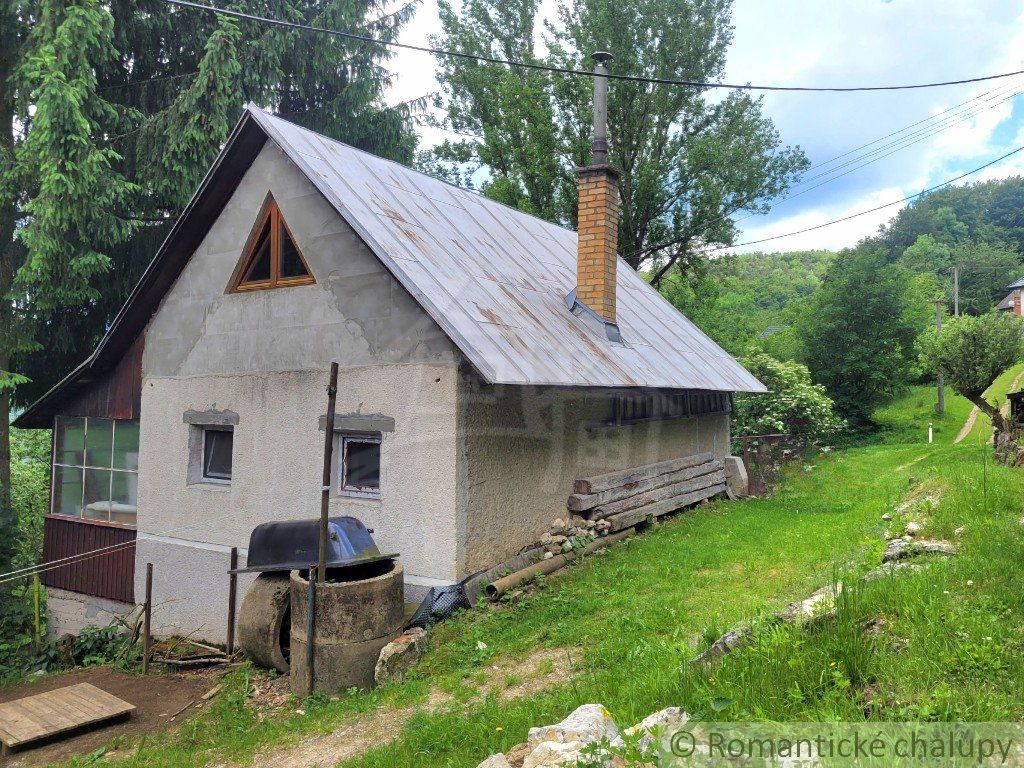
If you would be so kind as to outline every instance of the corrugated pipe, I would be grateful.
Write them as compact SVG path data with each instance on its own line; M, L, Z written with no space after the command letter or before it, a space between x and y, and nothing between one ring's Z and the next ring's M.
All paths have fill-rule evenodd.
M508 575L489 584L485 588L485 594L489 600L495 601L501 598L508 591L520 585L529 581L539 574L549 574L560 569L579 558L627 538L635 533L635 528L631 527L607 536L600 537L592 541L584 548L548 558Z

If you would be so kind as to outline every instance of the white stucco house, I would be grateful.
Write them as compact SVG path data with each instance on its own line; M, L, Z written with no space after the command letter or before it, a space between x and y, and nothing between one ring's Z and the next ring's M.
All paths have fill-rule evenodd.
M492 565L538 538L564 509L575 478L705 451L727 455L732 392L765 391L760 383L615 256L616 173L602 164L580 170L592 185L578 234L322 136L250 107L104 338L87 360L15 421L17 427L54 429L52 508L44 524L46 560L106 549L101 553L43 573L53 633L103 621L141 599L146 562L154 564L155 629L224 641L229 548L245 548L253 527L266 521L315 518L319 509L327 372L332 360L340 363L331 514L351 514L372 528L380 549L401 554L410 597Z

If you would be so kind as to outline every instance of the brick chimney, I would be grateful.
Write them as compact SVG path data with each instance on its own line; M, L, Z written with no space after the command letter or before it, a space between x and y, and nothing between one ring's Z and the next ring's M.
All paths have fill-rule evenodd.
M617 237L619 209L618 171L607 164L607 92L608 84L606 62L611 61L611 53L599 52L593 55L595 63L592 153L592 164L578 169L578 231L577 286L572 304L574 312L585 307L605 324L608 338L617 341L616 308Z
M1022 312L1022 293L1021 289L1017 289L1014 293L1014 297L1013 314L1017 316L1021 316Z

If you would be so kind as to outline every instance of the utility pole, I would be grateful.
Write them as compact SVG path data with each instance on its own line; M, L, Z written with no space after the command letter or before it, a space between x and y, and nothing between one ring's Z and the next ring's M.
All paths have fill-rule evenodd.
M959 306L960 290L959 286L960 282L960 265L955 265L952 267L953 277L953 302L954 316L960 316L960 311Z
M338 373L338 363L332 361L330 368L330 376L328 389L328 408L326 416L323 470L321 496L321 510L318 543L318 557L316 573L316 579L321 582L326 581L326 561L328 545L329 507L332 477L333 449ZM314 576L311 571L309 578L311 591ZM307 641L312 648L312 637L307 635Z
M942 416L944 413L944 378L941 370L937 372L937 400L935 410L937 415ZM942 328L942 317L944 300L940 299L934 301L936 312L936 326L937 332L941 334Z

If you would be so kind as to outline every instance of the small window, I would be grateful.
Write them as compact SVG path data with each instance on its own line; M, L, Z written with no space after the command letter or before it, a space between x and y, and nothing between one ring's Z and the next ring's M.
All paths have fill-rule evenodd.
M335 474L337 491L342 495L346 495L373 498L378 498L380 493L380 480L381 438L379 434L369 435L337 434L335 440Z
M272 196L268 196L263 210L244 250L231 282L230 292L235 292L311 284L315 282L313 276Z
M232 460L233 432L228 430L205 428L203 438L202 475L204 480L218 482L230 482L232 475Z

